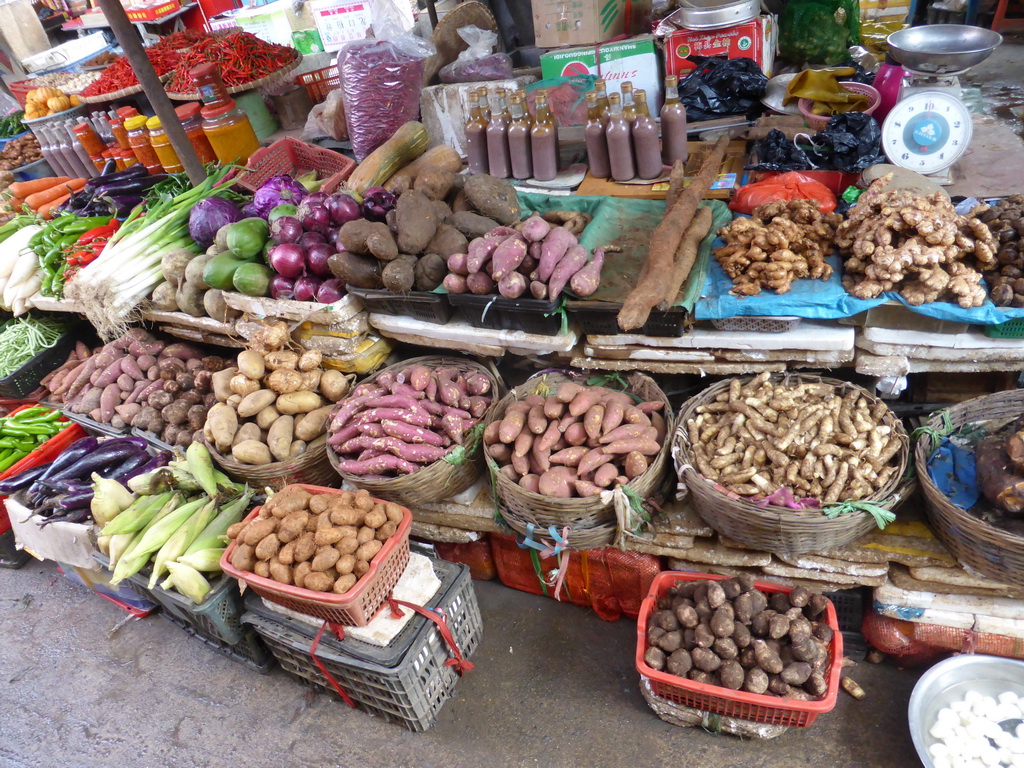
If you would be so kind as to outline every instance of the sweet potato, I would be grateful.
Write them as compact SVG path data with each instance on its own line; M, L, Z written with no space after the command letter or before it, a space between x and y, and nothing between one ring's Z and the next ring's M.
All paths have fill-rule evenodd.
M526 422L527 414L521 409L513 410L509 409L501 423L498 434L499 440L503 443L510 444L514 442L522 430Z
M564 256L559 260L552 273L548 285L548 298L552 300L558 297L571 278L586 264L588 254L585 248L577 244L570 246Z
M448 293L457 294L462 294L468 292L467 278L460 274L450 273L444 279L442 284Z
M543 241L552 228L550 224L537 214L534 214L523 221L520 231L523 237L527 242L531 243Z
M464 250L450 255L447 259L447 267L450 272L457 275L466 276L470 273L467 265L468 255Z
M442 447L442 440L440 436L428 429L411 425L397 420L384 419L379 423L386 435L397 438L409 443L430 445L436 447Z
M572 483L575 479L575 472L567 467L558 466L541 475L538 486L538 492L542 495L557 498L570 498L573 493Z
M537 279L543 283L547 282L551 277L556 266L566 254L570 247L577 244L577 239L568 230L558 227L551 230L543 240L542 252L537 272Z
M588 297L595 293L600 285L600 281L604 260L604 249L600 247L595 250L592 260L579 269L576 273L571 276L569 283L571 289L578 297Z
M531 294L534 299L543 300L547 299L548 289L547 284L537 280L532 280L530 283L530 290Z
M647 470L648 464L647 458L641 453L636 451L632 451L625 455L623 462L626 476L630 479L634 479L640 476Z
M574 422L567 427L564 433L565 438L567 443L572 446L581 446L587 442L588 437L586 433L584 425L580 422Z
M418 470L419 466L391 454L384 454L361 461L355 460L344 460L339 462L338 467L341 472L362 476L378 476L390 473L409 474Z
M494 250L491 258L492 268L492 275L495 280L500 280L507 275L514 273L527 254L527 242L518 234L505 238Z
M466 267L470 275L471 273L482 271L491 260L496 249L506 238L505 236L487 236L480 238L476 238L470 242L467 251Z
M614 460L614 456L608 454L601 448L595 448L588 451L581 460L578 466L579 475L585 475L596 470L599 467Z
M600 466L594 473L594 484L600 487L605 488L612 484L618 475L618 468L612 463L607 463Z
M637 452L647 456L653 456L658 454L662 447L652 439L638 438L629 438L616 441L603 446L603 450L609 454L627 454L633 452Z
M471 293L478 295L485 295L493 293L495 286L494 280L485 272L473 272L466 279L466 286Z
M510 272L502 277L498 282L498 291L503 297L511 299L517 299L526 292L527 284L526 278L521 274L517 272Z

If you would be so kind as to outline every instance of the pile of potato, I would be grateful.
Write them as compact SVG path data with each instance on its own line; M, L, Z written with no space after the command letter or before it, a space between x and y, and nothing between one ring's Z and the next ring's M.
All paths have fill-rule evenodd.
M648 622L645 663L653 669L704 684L804 701L819 699L827 693L827 679L833 630L823 619L828 600L802 587L794 588L788 595L780 592L768 596L755 588L753 576L745 574L735 578L719 581L677 582L658 603Z
M773 383L765 372L743 385L738 378L712 402L696 408L697 415L686 422L694 462L699 472L731 492L746 497L768 496L785 487L795 496L811 497L827 503L867 498L888 483L897 469L898 455L904 444L897 427L886 423L887 406L880 401L871 402L863 391L855 388L843 394L826 382Z
M448 367L429 368L418 364L407 367L402 372L383 371L371 381L358 385L331 418L329 443L339 456L338 471L363 477L384 477L410 474L441 459L463 441L490 407L493 396L491 381L484 373L461 374L457 369Z
M402 507L393 503L376 503L367 491L313 494L298 486L288 486L271 497L252 520L239 522L228 528L227 535L237 543L230 560L233 567L288 585L292 585L314 591L341 594L349 591L370 568L370 563L391 537L395 535L405 513Z
M240 463L259 466L288 460L304 453L310 443L326 433L329 414L335 403L348 393L351 378L335 370L324 370L321 366L322 356L319 351L309 350L299 353L286 348L290 341L287 324L277 322L254 334L251 348L238 353L237 366L227 367L212 376L212 387L218 403L209 409L203 430L207 442L223 455L229 455Z
M660 401L636 402L630 395L603 387L563 382L554 394L545 398L536 393L510 404L503 417L492 422L483 433L488 456L496 462L502 474L528 491L555 498L592 497L609 488L627 483L643 474L661 451L666 436L666 420L660 412L666 403Z

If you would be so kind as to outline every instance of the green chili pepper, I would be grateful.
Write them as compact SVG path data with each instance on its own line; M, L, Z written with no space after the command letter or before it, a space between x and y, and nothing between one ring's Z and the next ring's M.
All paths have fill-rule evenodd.
M0 461L0 472L5 471L19 461L25 457L17 452L12 451L11 455Z

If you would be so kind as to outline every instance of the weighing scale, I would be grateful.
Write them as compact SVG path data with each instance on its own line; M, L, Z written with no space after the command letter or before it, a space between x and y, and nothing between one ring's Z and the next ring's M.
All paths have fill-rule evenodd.
M970 113L963 103L959 75L986 59L1002 40L1002 36L993 31L965 25L945 24L908 28L888 36L889 52L907 71L901 88L899 100L886 117L882 126L882 150L893 164L931 177L939 183L952 184L951 168L967 149L972 136L973 127Z

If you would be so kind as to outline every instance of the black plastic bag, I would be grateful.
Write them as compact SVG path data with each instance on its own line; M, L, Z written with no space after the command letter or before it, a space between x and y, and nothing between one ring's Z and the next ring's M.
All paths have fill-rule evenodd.
M755 141L753 146L754 154L758 161L756 165L746 166L746 170L753 170L777 172L811 170L815 167L805 151L796 145L781 131L777 129L771 129L764 139Z
M679 87L679 97L686 110L688 121L697 122L740 114L752 117L760 113L762 106L759 101L765 95L768 79L752 59L728 59L713 57L693 57L689 59L697 64L697 69L683 80Z
M887 162L881 150L881 129L878 123L872 116L859 112L849 112L832 117L825 128L814 139L813 161L821 168L853 173L862 171L872 165Z

